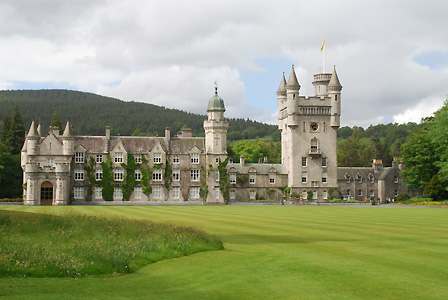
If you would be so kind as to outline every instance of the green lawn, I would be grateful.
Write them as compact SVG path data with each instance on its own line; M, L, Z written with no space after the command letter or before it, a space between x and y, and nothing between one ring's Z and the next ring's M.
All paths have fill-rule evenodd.
M1 278L0 283L0 299L448 299L448 210L436 208L394 207L324 207L250 206L246 207L226 206L198 206L189 207L3 207L7 209L42 212L63 212L74 211L86 213L148 219L197 226L222 237L225 243L225 250L200 253L181 258L168 260L149 265L130 275L98 278Z

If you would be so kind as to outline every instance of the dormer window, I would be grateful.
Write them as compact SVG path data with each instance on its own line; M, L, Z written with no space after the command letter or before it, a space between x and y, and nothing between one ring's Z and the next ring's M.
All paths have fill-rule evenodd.
M84 153L82 152L76 152L75 155L75 163L84 163Z
M191 154L191 164L199 164L199 154Z
M114 162L117 163L123 163L123 153L121 152L117 152L116 154L115 152Z

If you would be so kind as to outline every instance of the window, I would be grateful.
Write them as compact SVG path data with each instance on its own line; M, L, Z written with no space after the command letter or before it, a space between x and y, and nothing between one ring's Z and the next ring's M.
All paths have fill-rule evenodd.
M198 187L191 187L190 190L190 198L193 199L199 199L199 194L200 188Z
M137 181L141 181L142 177L142 173L140 169L136 169L134 175L135 180Z
M254 190L251 190L250 193L249 197L250 195L250 199L255 199L256 198L256 194Z
M154 169L153 171L153 175L152 180L155 181L162 181L162 170L160 169Z
M302 167L307 167L307 157L302 157Z
M135 155L134 157L135 163L140 164L142 163L142 155Z
M322 183L327 183L327 173L325 172L323 173L322 174Z
M173 156L173 164L179 164L180 162L179 156Z
M357 181L358 183L362 183L362 178L359 174L357 177Z
M335 101L339 100L338 99L338 95L335 95Z
M217 170L215 170L215 181L218 182L219 182L219 171Z
M269 174L269 183L271 184L275 184L275 174Z
M358 194L357 192L358 196L362 196L362 190L358 190Z
M114 187L114 191L113 196L114 199L122 199L123 195L122 196L122 191L121 187Z
M191 164L199 164L199 154L191 154Z
M326 128L327 130L326 126L327 128L326 123L326 122L323 122L323 131L326 132Z
M327 200L328 199L328 195L326 190L325 189L322 193L322 198L323 200Z
M230 175L230 184L236 184L236 174L232 173Z
M116 154L115 152L114 161L116 163L123 163L123 153L119 152L117 152Z
M101 155L96 155L96 163L102 163L103 161L103 156Z
M219 187L216 187L215 190L215 199L219 199L220 190Z
M142 195L142 187L134 187L134 199L141 199Z
M74 187L74 199L83 199L84 197L84 187Z
M255 184L255 174L249 174L249 184Z
M54 167L54 159L47 159L47 166Z
M216 164L219 164L220 160L220 158L218 157L216 157Z
M102 187L95 187L95 199L102 199Z
M394 183L398 183L398 176L394 176Z
M306 183L307 181L307 172L302 172L302 183Z
M173 171L172 175L173 181L180 181L180 169L173 169Z
M398 190L395 190L394 193L394 197L397 197L398 195Z
M374 190L370 190L370 197L373 198L374 198Z
M370 183L374 183L374 176L371 174L369 174L369 179Z
M75 163L83 163L84 161L84 153L82 152L76 152L75 155Z
M349 190L348 188L346 194L348 196L350 196L351 192L350 188Z
M350 183L350 180L351 182L350 176L346 176L346 183Z
M154 153L153 156L153 163L161 163L162 161L162 154L160 153Z
M162 193L162 187L158 186L156 187L154 187L152 192L153 198L154 199L161 199Z
M318 140L315 138L314 137L311 141L311 153L319 153L318 148Z
M313 200L317 200L317 191L315 190L313 190Z
M172 194L174 199L179 199L180 197L180 187L176 186L172 188Z
M102 180L103 176L103 170L101 169L96 169L95 176L96 181L98 181Z
M190 177L191 181L199 181L200 177L200 170L194 169L196 170L190 170Z
M230 194L229 192L230 195L230 199L235 199L236 195L236 191L234 190L230 190Z
M124 170L120 169L116 170L114 170L114 181L123 181L123 178Z
M82 169L75 169L74 174L74 179L77 181L82 181L84 178L84 170Z
M327 167L327 158L326 157L322 157L322 167Z

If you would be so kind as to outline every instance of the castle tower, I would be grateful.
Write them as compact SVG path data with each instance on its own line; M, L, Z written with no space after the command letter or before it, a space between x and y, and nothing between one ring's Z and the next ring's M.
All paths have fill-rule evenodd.
M292 192L306 199L308 190L313 193L313 198L317 200L328 199L330 189L337 188L337 135L336 131L340 124L340 101L342 87L334 69L333 74L325 73L314 75L314 84L315 96L305 97L299 95L300 86L293 67L288 81L285 86L286 94L286 101L285 96L283 77L277 94L278 100L278 116L279 120L278 127L281 132L282 144L282 162L288 174L288 185Z
M215 89L215 94L209 101L207 109L208 118L204 122L205 140L206 163L208 192L206 201L209 203L214 203L223 204L225 201L222 191L220 191L219 180L217 180L218 164L219 161L224 161L227 156L227 131L229 124L224 118L225 107L223 99L218 96L217 86Z
M26 142L27 146L26 149L27 155L37 155L38 149L37 150L38 144L38 140L39 142L40 138L36 131L34 121L32 121L30 128L26 137Z
M74 154L74 139L69 121L67 121L65 129L62 136L63 144L63 155L68 155L73 156Z
M206 152L208 154L213 154L222 156L227 154L227 137L228 121L225 120L224 117L225 108L223 99L218 96L217 86L215 89L215 94L209 101L207 109L208 119L204 121L205 138Z

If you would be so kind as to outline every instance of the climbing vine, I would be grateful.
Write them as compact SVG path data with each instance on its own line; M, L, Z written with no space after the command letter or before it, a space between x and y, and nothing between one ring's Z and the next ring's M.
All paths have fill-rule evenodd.
M142 157L142 165L141 170L142 174L142 178L141 182L143 187L142 189L143 193L149 196L152 192L152 187L150 184L152 177L152 170L147 163L148 163L148 160L144 157ZM143 165L144 163L144 167Z
M208 185L207 181L209 174L210 171L208 171L204 176L203 174L205 173L203 167L201 167L201 177L200 179L201 185L199 193L202 198L206 201L208 194Z
M225 159L225 160L221 162L220 158L219 161L218 165L219 179L219 184L220 190L222 193L225 202L226 201L227 203L228 199L228 182L227 169L226 167L228 162L228 158Z
M107 158L105 162L101 163L103 174L102 181L101 179L100 184L102 188L102 196L105 201L113 201L114 186L112 182L113 182L112 162L110 156L111 155L107 155Z
M168 191L170 190L173 179L172 176L172 169L168 159L166 159L164 179L164 183L165 187Z
M124 183L122 186L123 196L123 201L129 201L132 193L136 185L135 176L135 171L137 167L134 156L132 154L128 154L127 157L127 164L123 163L121 165L125 170L126 174L125 178Z
M96 163L94 158L90 157L87 164L85 164L84 169L86 173L86 177L87 197L87 201L91 201L92 199L93 192L93 188L95 184L95 173Z

